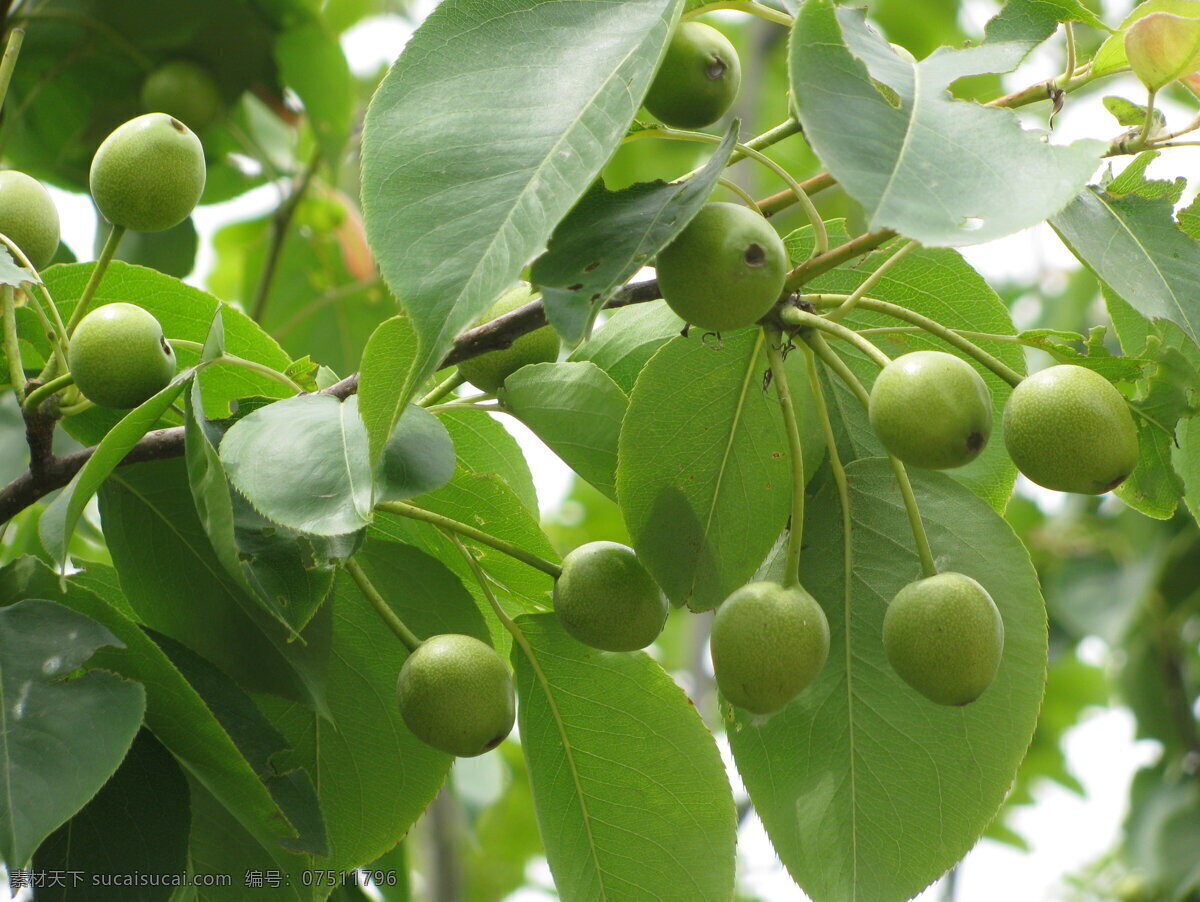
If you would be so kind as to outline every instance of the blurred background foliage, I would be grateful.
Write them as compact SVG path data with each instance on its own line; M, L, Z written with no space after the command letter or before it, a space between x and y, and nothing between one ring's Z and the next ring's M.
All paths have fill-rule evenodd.
M208 186L197 218L163 234L126 236L119 257L192 280L259 319L293 357L308 356L342 376L353 371L371 329L396 310L366 247L358 201L358 141L365 107L387 64L434 0L12 0L4 4L4 25L26 28L27 37L0 126L0 160L68 192L83 194L89 160L101 139L117 124L142 112L138 94L145 75L162 62L184 58L213 72L227 113L201 132L209 165ZM1148 764L1134 775L1121 838L1055 891L1058 898L1131 902L1194 902L1200 898L1200 529L1186 510L1163 522L1144 517L1111 498L1044 497L1023 482L1007 510L1008 521L1025 542L1041 576L1051 624L1050 674L1039 727L1005 808L988 831L989 838L1021 848L1027 843L1013 816L1049 781L1076 793L1084 790L1063 750L1063 736L1099 709L1127 709L1136 723L1136 739L1149 740ZM412 865L414 898L492 902L511 896L545 899L553 894L535 826L530 788L512 744L497 755L457 763L453 783L412 833L380 866ZM1023 327L1086 331L1106 319L1098 285L1086 272L1045 262L991 279ZM745 135L757 134L787 118L786 32L757 18L725 14L712 18L740 48L745 80L735 109ZM997 5L986 0L869 0L871 19L889 38L918 56L977 37L982 23ZM541 497L545 530L561 553L592 539L627 540L618 508L592 487L575 480L560 497ZM706 653L708 617L675 615L654 652L717 727L714 691ZM709 149L693 144L639 139L622 147L603 173L610 187L680 175L702 162ZM21 473L27 459L21 417L7 394L0 404L0 480ZM17 517L0 535L0 564L36 547L36 507ZM820 169L802 139L793 137L768 151L799 178ZM861 231L863 218L852 201L835 189L817 197L821 212ZM741 163L731 175L756 198L781 189L766 170ZM85 559L106 560L103 538L92 519L77 532L71 553ZM955 85L964 99L987 99L1018 86L989 75ZM1130 5L1088 0L1087 4L1115 25ZM1104 35L1077 27L1081 55L1093 52ZM783 233L801 224L803 213L791 209L774 220ZM354 48L372 45L380 58L356 58ZM1048 103L1030 111L1045 126ZM410 898L385 885L383 899ZM953 896L953 878L933 892ZM342 899L365 898L359 891L339 890ZM72 259L65 244L57 259Z

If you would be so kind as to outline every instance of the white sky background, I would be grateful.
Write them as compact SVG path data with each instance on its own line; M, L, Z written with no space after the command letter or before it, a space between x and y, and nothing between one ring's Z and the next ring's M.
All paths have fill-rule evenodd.
M1077 871L1107 851L1118 838L1126 809L1129 782L1135 769L1155 759L1154 743L1133 741L1133 717L1124 709L1098 710L1067 734L1064 744L1070 768L1088 791L1084 799L1051 783L1035 789L1036 803L1019 811L1012 825L1032 843L1028 854L985 839L969 854L960 868L957 898L963 902L1048 902L1064 898L1064 876ZM1080 266L1045 225L991 243L963 250L967 259L990 281L1014 279L1052 284ZM751 819L739 837L740 872L746 889L771 902L789 902L806 899L780 865L756 817ZM395 16L364 22L347 32L343 42L354 71L365 75L396 58L411 31L411 24ZM213 262L209 242L214 231L224 224L262 215L277 204L276 188L267 186L228 203L201 208L196 215L202 250L193 282L201 285ZM571 480L570 471L524 428L505 417L529 458L543 512L557 508ZM1073 98L1055 122L1055 144L1084 136L1105 137L1120 131L1096 94L1084 101ZM63 239L81 259L93 259L94 215L87 197L52 191L62 215ZM1037 50L1017 72L1006 77L1006 88L1012 90L1059 73L1063 59L1061 35ZM1149 170L1153 178L1200 173L1200 148L1183 148L1167 151ZM967 33L978 34L999 5L991 0L966 0L961 18ZM1103 93L1117 93L1141 103L1146 92L1134 79L1110 81ZM1042 491L1022 478L1019 487L1050 509L1060 502L1056 493ZM1106 664L1108 651L1100 640L1089 640L1080 648L1092 663ZM1131 0L1107 0L1105 21L1115 25L1132 6ZM1160 103L1172 126L1188 121L1197 112ZM522 891L511 902L532 902L551 898L546 892ZM917 899L928 902L942 898L937 884ZM434 0L420 0L415 6L422 17L435 5ZM532 877L548 884L548 872L541 866ZM1022 306L1013 311L1020 327ZM729 773L741 792L735 769Z

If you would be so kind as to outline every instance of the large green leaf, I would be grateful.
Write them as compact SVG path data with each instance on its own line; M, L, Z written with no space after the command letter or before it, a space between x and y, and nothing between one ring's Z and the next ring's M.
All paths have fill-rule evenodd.
M396 423L375 472L375 502L400 500L418 496L442 487L453 477L456 465L455 447L446 427L437 417L415 404L410 404Z
M569 361L591 361L605 371L627 395L631 393L638 376L646 363L660 347L683 331L686 323L662 301L655 301L617 309L610 314L606 322L588 341L576 348L570 356Z
M790 70L793 98L810 145L851 197L864 207L871 229L891 228L928 246L958 246L988 241L1033 225L1056 213L1075 196L1094 170L1107 145L1090 139L1065 146L1053 145L1022 129L1014 112L951 99L946 90L960 77L1012 70L1030 50L1027 42L996 43L956 50L941 49L917 64L904 59L865 23L864 11L835 6L832 0L808 0L800 9L791 37ZM1022 203L1013 203L1014 186L1020 186Z
M898 902L912 897L964 855L994 816L1009 789L1034 730L1046 676L1046 617L1034 571L1025 548L995 511L944 474L911 471L922 515L939 568L966 573L984 585L1000 609L1005 628L1004 655L995 681L978 701L960 708L936 706L902 682L886 661L880 636L886 604L901 587L921 574L893 471L885 460L861 460L847 467L853 528L851 578L846 587L841 505L830 483L817 497L806 515L807 543L800 566L805 586L824 607L831 626L830 657L816 683L781 712L765 720L734 710L727 730L737 765L776 850L795 879L816 902L851 899L861 902Z
M176 760L145 728L139 732L128 753L113 776L81 811L46 839L34 856L34 870L63 872L66 876L60 885L49 883L38 888L37 899L52 902L69 902L81 896L97 902L168 902L174 889L168 884L141 886L93 885L88 882L95 874L159 874L182 873L186 870L190 818L188 784Z
M1166 13L1187 18L1200 18L1200 5L1193 0L1147 0L1135 7L1121 23L1117 31L1108 38L1096 53L1093 62L1093 71L1099 75L1121 68L1128 65L1125 44L1126 33L1130 26L1141 19L1153 13Z
M628 899L728 902L733 892L736 820L732 797L717 747L693 704L663 670L643 653L604 653L586 647L569 637L552 614L520 616L517 621L525 640L513 653L516 671L521 735L540 827L559 896L567 902Z
M536 516L539 510L538 500L529 465L512 434L496 419L471 410L443 410L438 415L450 434L457 453L457 464L470 472L483 475L494 474L504 481L532 514Z
M416 340L409 318L400 314L382 322L370 336L362 355L358 393L360 413L368 434L371 464L377 464L383 452L383 448L406 408L403 399L404 389L416 352Z
M651 260L681 232L708 199L729 160L741 123L734 119L723 140L700 171L686 181L639 183L615 192L608 191L602 182L596 183L555 229L546 253L534 263L530 279L541 292L547 320L570 345L585 339L598 312L620 287Z
M986 36L987 42L1026 42L1032 45L1040 42L1052 34L1060 22L1082 22L1092 27L1107 29L1103 22L1079 0L1008 0L1001 11L987 25ZM910 4L896 4L902 10L911 9Z
M456 334L474 322L544 246L556 225L595 178L624 135L646 92L681 0L515 0L462 0L439 5L415 34L373 98L364 126L362 183L367 232L386 281L411 317L421 347L403 402L438 365ZM537 51L531 51L530 35L537 35Z
M720 346L713 347L698 330L665 345L644 368L633 391L620 436L617 494L634 547L669 599L701 611L714 607L756 571L781 532L789 512L791 483L786 443L775 393L763 389L768 369L761 330L751 329L725 336Z
M616 494L617 450L622 421L628 405L628 397L603 370L588 361L538 364L524 367L508 378L498 395L503 406L526 425L579 475L615 501Z
M395 699L396 677L408 653L348 577L341 574L332 599L333 634L328 679L329 721L317 717L308 709L265 697L259 703L296 749L295 756L314 776L328 831L330 855L320 866L342 871L369 863L395 845L434 797L449 768L451 758L423 744L403 725ZM487 641L488 635L484 621L458 578L432 557L411 546L368 540L355 558L395 613L421 638L444 632L465 633Z
M1115 196L1089 187L1050 222L1073 253L1115 293L1149 319L1166 319L1181 327L1193 341L1200 341L1200 244L1177 226L1170 198L1149 198L1136 194Z
M99 670L71 677L103 645L119 645L119 640L98 622L49 600L26 599L0 610L0 708L4 714L0 729L0 858L11 868L23 867L46 836L82 808L118 768L138 730L145 707L144 687Z
M327 650L322 625L315 619L297 641L289 641L292 634L241 591L219 562L198 517L188 487L186 469L183 460L167 460L123 468L107 481L100 494L100 507L106 538L125 596L143 624L180 641L227 672L245 688L274 693L323 708L323 670Z

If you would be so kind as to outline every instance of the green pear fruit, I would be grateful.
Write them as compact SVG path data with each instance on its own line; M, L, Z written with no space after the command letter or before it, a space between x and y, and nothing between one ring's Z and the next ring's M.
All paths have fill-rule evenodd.
M905 463L922 468L945 469L963 466L976 458L986 445L992 429L992 411L990 391L978 372L963 359L941 351L924 350L907 353L892 360L878 375L870 393L869 418L873 430L888 451Z
M76 386L87 399L103 407L125 409L136 407L165 387L176 373L176 358L157 319L143 308L119 301L93 309L79 322L70 338L68 364Z
M723 34L711 26L694 21L680 23L671 39L660 67L645 98L645 108L665 124L672 127L687 129L701 128L715 123L731 108L739 90L741 78L740 60L734 47Z
M14 242L29 259L34 268L40 270L48 264L58 247L60 239L60 220L56 206L44 186L34 178L15 170L0 171L0 232Z
M706 204L675 239L658 254L656 265L659 288L668 305L687 322L709 331L728 331L752 325L770 310L782 294L788 267L788 254L781 239L767 220L748 208L734 204L720 202Z
M92 161L90 172L90 189L97 207L108 222L139 232L156 232L172 228L190 215L201 197L205 185L206 171L203 149L198 138L184 123L164 113L156 112L137 117L118 127L101 144Z
M939 704L961 706L976 700L993 681L1000 663L1004 644L1004 629L1001 615L990 595L977 581L961 573L947 572L910 583L900 590L888 606L883 620L883 641L886 655L892 667L903 680L927 698Z
M509 348L492 351L464 360L458 365L459 373L473 385L485 391L492 392L499 390L509 375L526 365L556 361L559 353L559 338L550 326L544 326L518 337ZM526 283L520 283L500 297L476 324L482 324L511 312L537 299L539 295Z
M553 595L555 613L566 631L583 643L597 649L620 652L644 648L655 640L665 625L669 604L652 577L629 547L610 541L595 541L578 547L566 555L562 563L562 572L555 584Z
M712 626L710 646L716 680L722 694L733 704L757 714L767 714L780 710L814 681L827 659L830 639L828 622L822 609L809 593L799 586L785 587L772 582L754 582L735 590L718 608Z
M399 710L404 723L416 737L436 749L460 757L475 757L498 746L511 731L516 716L512 677L505 662L492 647L473 637L460 634L441 634L425 640L408 657L400 671L397 686Z
M218 85L209 70L189 60L171 60L153 70L144 80L140 91L142 107L149 112L161 112L180 120L195 132L201 131L221 118L224 106Z
M1048 489L1085 494L1102 494L1121 484L1134 470L1139 454L1137 428L1124 397L1107 379L1092 370L1074 365L1057 365L1040 371L1023 380L1014 390L1005 407L1003 424L1006 448L1016 466L1028 479Z

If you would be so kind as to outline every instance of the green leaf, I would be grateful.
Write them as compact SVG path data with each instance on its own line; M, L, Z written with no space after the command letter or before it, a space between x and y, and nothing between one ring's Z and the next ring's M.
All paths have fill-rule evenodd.
M321 867L342 871L370 863L402 838L436 794L453 759L423 744L403 725L395 699L396 677L408 653L346 575L340 574L332 600L333 636L328 678L329 722L317 717L307 709L275 699L262 698L259 703L294 747L295 757L314 777L328 832L330 852ZM487 641L487 627L459 579L433 558L410 546L369 539L356 559L391 607L419 637L446 632L465 633Z
M569 361L590 361L606 372L627 395L631 393L638 376L648 360L665 344L683 331L685 324L662 300L617 309L610 314L602 327L570 355Z
M360 530L370 522L372 507L372 477L368 457L367 437L354 395L343 401L329 395L305 395L287 399L260 408L233 424L220 444L220 458L231 483L268 519L300 531L325 536L345 535Z
M50 601L29 598L0 610L0 707L5 711L0 733L0 796L6 801L0 808L0 858L12 868L23 867L46 836L82 808L117 769L139 728L145 708L144 687L98 669L73 677L99 647L121 643L108 629L88 617Z
M987 283L954 249L920 249L908 253L871 290L868 297L896 304L927 317L948 328L1002 335L1017 334L1006 304ZM1017 472L1000 441L999 422L1012 389L1005 381L942 340L922 331L918 332L868 336L891 357L916 350L933 349L955 354L975 365L991 394L995 421L992 439L977 459L970 464L947 472L1003 512L1011 495ZM851 268L839 268L806 285L806 294L850 294L891 256L896 249L894 245L877 250ZM841 449L846 461L865 456L882 456L884 452L866 421L866 413L856 399L843 397L844 421L854 426L855 446ZM979 346L1019 373L1025 371L1024 354L1020 346L1005 340L973 339ZM895 327L906 324L888 315L858 307L843 322L854 329ZM869 389L879 368L842 341L835 344L835 348ZM806 260L811 248L811 229L804 228L788 236L785 242L794 262ZM832 235L845 235L841 222L830 223ZM825 309L841 302L836 299L817 302Z
M349 133L355 100L354 82L345 56L335 36L329 31L320 17L315 14L293 23L277 37L274 46L274 56L286 84L294 90L302 102L327 165L332 172L337 172L341 160L341 152Z
M1190 18L1200 18L1200 9L1194 0L1147 0L1136 7L1123 21L1118 30L1103 43L1093 58L1092 71L1098 76L1130 64L1126 52L1126 36L1133 25L1140 20L1155 13L1168 13L1175 16Z
M731 792L716 745L692 703L662 669L643 653L606 653L587 648L565 634L553 614L523 615L516 620L525 640L513 653L519 699L519 725L543 841L559 895L567 902L598 899L717 900L728 902L733 892L736 819Z
M124 645L124 649L101 649L92 662L146 686L145 723L194 780L205 786L228 812L227 816L249 833L250 846L282 868L299 868L299 861L283 851L282 842L296 835L293 827L288 823L266 789L204 702L155 643L122 611L127 606L116 585L115 575L110 569L92 564L87 572L70 577L65 586L40 561L26 557L0 570L0 606L34 595L46 596L105 625Z
M1166 319L1181 327L1194 342L1200 337L1200 245L1182 231L1174 220L1172 204L1168 198L1150 199L1133 194L1117 197L1088 188L1049 222L1068 247L1107 287L1149 319Z
M741 123L735 119L703 168L686 181L638 183L612 193L601 182L597 182L554 230L546 253L535 262L529 279L541 291L547 319L569 345L578 343L589 334L596 315L625 282L647 264L682 231L709 198L729 160Z
M1002 11L988 23L985 33L987 43L1023 42L1031 45L1039 43L1054 33L1060 22L1078 21L1099 29L1111 31L1095 14L1078 0L1008 0Z
M1111 95L1103 98L1104 107L1117 120L1120 125L1128 127L1140 127L1145 123L1147 116L1151 114L1146 106L1137 104L1119 96ZM1165 126L1165 117L1157 108L1154 112L1156 125L1160 127Z
M610 498L616 499L617 449L622 420L628 406L628 397L603 370L589 362L565 362L526 366L509 377L498 395L502 405L527 426L577 473Z
M184 461L166 460L122 468L106 484L100 494L100 507L109 549L125 595L141 623L182 642L224 670L247 689L276 693L323 710L323 676L327 650L326 626L316 617L297 640L239 588L219 563L197 514L189 491Z
M191 215L179 224L167 230L151 233L127 232L120 242L114 259L149 268L179 279L185 278L194 270L199 240L193 219ZM98 257L107 236L107 229L97 228L93 253Z
M188 784L177 762L148 729L141 729L117 771L83 809L44 841L34 856L34 870L44 872L64 872L64 882L58 886L48 881L37 889L37 898L51 902L70 902L81 895L98 902L168 902L173 886L94 886L76 882L76 871L81 881L90 881L95 874L169 874L186 872L190 817Z
M1171 449L1172 464L1183 484L1183 501L1195 520L1200 521L1200 418L1193 417L1179 422L1176 432L1176 446Z
M1012 42L936 52L916 65L905 60L865 24L864 11L835 6L831 0L807 0L797 16L790 44L790 73L793 99L808 142L848 194L865 208L870 229L891 228L930 247L978 244L1035 225L1062 208L1085 184L1108 145L1088 139L1065 146L1051 145L1022 129L1014 112L950 99L946 89L960 77L1012 70L1030 49L1028 43ZM1014 186L1020 186L1023 203L1012 203Z
M483 475L496 474L521 501L530 513L537 517L539 511L538 500L529 465L512 434L496 419L471 410L443 410L437 414L450 434L457 453L457 465L472 473Z
M634 389L620 435L617 496L637 554L672 602L703 611L714 607L755 572L780 534L789 513L791 484L787 448L775 393L763 390L767 368L762 331L754 328L725 337L720 347L711 346L697 330L664 346L644 368Z
M39 522L39 537L50 556L58 565L65 565L68 544L87 503L140 439L155 426L192 378L192 371L185 370L177 375L167 386L123 417L103 438L83 466L43 513Z
M1166 13L1155 13L1138 20L1125 33L1126 56L1134 73L1150 90L1155 91L1175 80L1200 70L1200 21Z
M592 182L621 140L647 89L681 0L602 0L585 3L521 0L498 9L490 0L467 0L438 7L416 32L374 96L364 125L362 182L367 232L388 286L410 314L419 343L419 355L399 403L406 403L425 378L436 369L456 334L473 323L543 248L555 227ZM536 129L513 129L513 123L537 121ZM530 52L530 34L537 34L537 52Z
M1005 619L1005 650L996 680L977 702L960 708L936 706L907 686L887 664L880 637L885 606L901 587L921 574L893 471L885 460L862 460L848 465L853 533L852 581L846 594L841 507L830 483L808 508L802 571L805 586L825 608L831 628L830 657L816 683L775 716L748 720L737 711L726 729L737 765L775 848L795 880L816 900L855 899L864 902L899 902L917 894L969 850L1002 803L1033 734L1045 680L1047 644L1045 613L1034 570L1023 546L997 513L944 474L911 470L922 515L940 570L963 572L984 584Z
M437 417L417 405L409 405L396 424L375 473L376 502L407 499L432 491L445 485L454 475L456 458L454 445L447 429Z
M384 321L373 332L363 351L358 392L360 412L369 437L371 465L377 465L386 444L406 408L403 399L403 392L417 349L416 340L409 317L398 315Z

